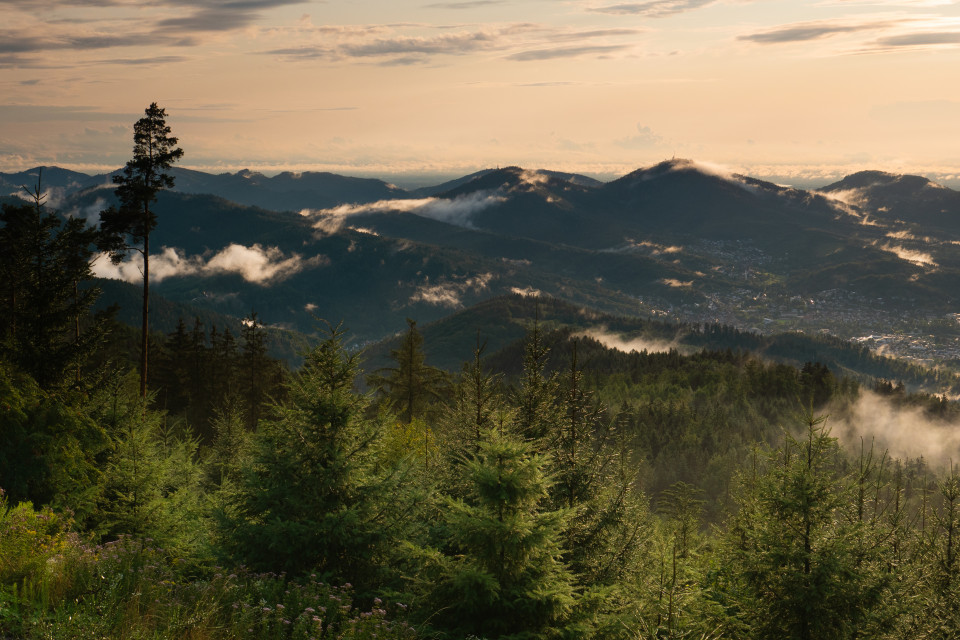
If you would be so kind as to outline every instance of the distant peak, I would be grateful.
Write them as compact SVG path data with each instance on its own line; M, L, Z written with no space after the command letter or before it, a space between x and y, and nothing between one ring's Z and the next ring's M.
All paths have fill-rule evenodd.
M838 182L827 186L822 190L864 189L874 187L896 187L911 190L922 189L928 187L940 187L937 184L922 176L897 174L876 170L864 170L847 176Z

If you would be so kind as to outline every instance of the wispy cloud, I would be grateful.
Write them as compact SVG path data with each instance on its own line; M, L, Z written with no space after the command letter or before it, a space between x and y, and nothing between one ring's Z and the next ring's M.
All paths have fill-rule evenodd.
M51 59L51 52L66 50L79 52L152 46L178 48L197 46L203 43L205 34L242 30L258 22L265 12L283 5L301 4L308 0L148 0L144 2L132 0L4 0L0 5L7 9L4 22L6 27L0 31L0 66L37 66L40 60ZM84 61L61 57L55 59L59 66L73 66ZM78 8L92 10L80 17L75 14ZM124 59L139 64L139 56ZM168 56L165 62L177 61Z
M871 392L863 392L852 407L839 408L828 423L842 442L856 452L864 442L869 447L871 442L875 443L878 452L886 450L892 456L898 458L914 458L922 456L929 462L939 466L960 459L960 425L936 420L926 415L923 409L918 407L897 407L888 399Z
M717 0L650 0L645 2L633 3L624 3L591 8L593 12L617 15L636 15L654 18L661 18L697 9L711 4Z
M943 45L955 45L960 44L960 31L944 31L942 32L921 32L909 33L879 38L874 44L879 48L901 48L906 47L910 48Z
M881 250L892 254L905 261L917 266L926 267L935 267L939 266L930 254L920 251L906 248L902 246L889 243L880 244L875 242L874 246Z
M504 197L494 192L478 192L452 199L434 198L395 200L386 200L365 204L350 204L322 210L303 210L300 214L315 219L314 228L324 233L334 233L340 229L349 218L366 214L387 213L410 213L455 225L469 228L473 227L473 218L475 214L505 201Z
M265 50L260 53L304 60L323 59L332 61L355 60L384 65L412 65L441 58L483 53L499 54L516 61L531 61L557 59L587 55L603 55L625 50L630 46L619 42L626 38L635 38L643 30L630 28L585 29L556 28L532 23L514 23L497 25L372 25L331 30L310 24L302 25L298 31L287 34L286 41L300 42L295 46L288 45Z
M615 143L618 147L629 149L650 149L658 147L662 145L664 141L663 137L656 133L648 126L637 123L637 134L617 140Z
M609 331L606 326L600 326L573 334L571 337L587 337L602 343L605 347L626 353L635 352L646 352L650 353L661 352L667 352L673 349L682 349L681 345L675 340L651 339L638 337L632 338Z
M563 47L547 49L540 49L520 52L507 56L508 59L516 61L538 61L562 58L578 57L589 55L603 55L625 50L629 47L626 45L589 45L585 46Z
M495 5L504 4L504 0L466 0L458 2L446 2L432 3L424 5L426 8L443 9L452 9L456 10L467 9L471 9Z
M772 29L739 36L738 40L762 44L775 44L810 41L829 37L834 35L882 29L890 26L891 22L867 22L856 24L845 22L817 21L811 22L790 24L777 27Z

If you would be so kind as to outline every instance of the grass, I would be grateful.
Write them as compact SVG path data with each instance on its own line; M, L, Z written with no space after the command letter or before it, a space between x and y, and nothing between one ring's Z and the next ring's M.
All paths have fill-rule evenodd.
M26 502L10 509L0 495L0 637L53 640L108 639L112 640L169 639L198 640L256 639L323 640L413 640L418 634L402 619L406 608L400 603L387 604L376 597L369 608L357 607L349 584L337 586L325 583L315 575L293 579L281 574L252 572L244 568L199 570L195 565L172 556L149 541L125 537L101 544L88 543L70 530L70 519L45 508L38 510Z

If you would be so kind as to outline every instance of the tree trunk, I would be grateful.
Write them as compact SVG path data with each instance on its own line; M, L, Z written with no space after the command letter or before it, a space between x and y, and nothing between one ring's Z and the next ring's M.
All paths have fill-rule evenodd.
M144 244L143 255L144 259L143 280L142 330L140 366L140 394L141 398L145 398L146 394L148 353L148 330L149 326L148 322L149 306L149 234L144 235Z

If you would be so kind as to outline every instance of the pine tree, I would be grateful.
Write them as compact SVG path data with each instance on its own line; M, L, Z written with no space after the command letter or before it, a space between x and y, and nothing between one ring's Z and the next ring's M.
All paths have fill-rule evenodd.
M32 205L3 205L0 220L0 293L6 310L0 319L0 354L28 373L46 390L79 385L81 368L100 337L100 326L95 324L82 332L80 322L88 313L99 293L98 288L85 286L93 277L89 267L96 231L79 218L63 219L55 213L45 211L41 184L38 177L36 188L27 191L34 201Z
M502 405L498 392L500 378L489 373L483 368L482 359L486 344L481 344L479 332L472 362L465 363L453 390L453 402L443 421L446 427L442 435L449 443L447 450L450 456L455 459L463 455L479 453L484 434L493 423L494 417Z
M857 638L870 608L879 604L872 588L872 569L858 558L857 539L861 525L843 518L843 512L854 499L848 490L838 444L825 428L822 420L809 417L805 439L799 440L788 434L783 446L770 455L767 468L743 477L740 491L734 496L739 508L728 529L728 555L723 562L731 578L729 594L738 602L743 616L755 638L813 640Z
M516 399L518 410L518 424L521 433L531 440L540 442L540 446L545 450L549 449L548 437L556 432L556 426L563 421L561 404L558 400L560 395L559 381L556 375L547 375L545 371L549 350L544 342L539 323L539 304L536 318L533 326L527 334L524 344L523 371Z
M267 400L277 374L275 363L267 354L264 325L259 320L255 311L250 316L244 319L241 336L242 342L239 358L240 391L245 403L246 426L250 429L255 428L260 418L262 407Z
M140 367L140 396L146 397L148 366L150 233L157 227L157 219L152 207L160 191L174 187L174 177L167 172L175 161L183 156L183 150L177 146L178 138L170 136L171 130L165 120L166 112L154 102L145 111L145 115L134 124L134 141L133 158L128 161L122 173L114 176L115 191L120 207L111 207L101 213L102 249L110 252L112 261L118 263L132 250L139 251L143 261L143 292Z
M547 508L547 490L550 480L546 472L546 458L532 453L531 446L510 435L509 428L498 427L481 439L478 454L465 462L464 470L468 491L464 499L449 499L446 519L455 556L443 561L443 571L434 588L432 598L438 610L434 620L460 637L467 634L489 638L537 639L562 636L575 602L574 577L562 562L561 535L568 511Z
M390 357L398 364L394 367L383 368L368 377L368 384L381 390L387 401L394 411L398 411L402 421L409 424L416 418L424 417L431 403L438 402L443 398L447 385L447 375L444 371L426 364L423 349L423 339L416 327L416 321L407 318L408 329L399 348L391 351Z
M163 413L148 409L151 398L141 398L138 394L135 380L131 376L118 373L94 400L92 415L106 428L111 440L111 449L104 463L104 487L94 528L100 533L113 537L124 533L154 538L161 545L186 553L197 550L201 537L202 473L196 458L197 442L189 432L179 433L165 426Z
M262 569L300 574L314 569L332 579L369 585L376 570L384 542L390 539L392 527L398 525L392 514L399 501L390 482L389 470L376 469L380 424L365 417L368 399L352 390L357 371L356 356L344 353L341 330L333 329L329 337L307 355L304 365L287 383L288 400L273 410L274 415L261 421L254 440L252 464L246 471L232 508L236 516L225 513L221 519L226 548L238 559Z

